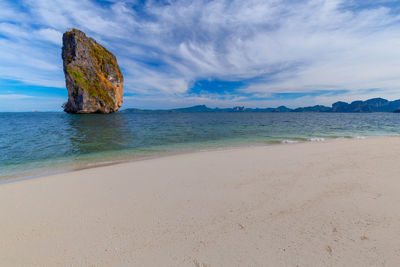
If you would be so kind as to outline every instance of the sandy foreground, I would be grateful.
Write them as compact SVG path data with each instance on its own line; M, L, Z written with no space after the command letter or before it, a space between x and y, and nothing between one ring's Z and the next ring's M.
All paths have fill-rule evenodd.
M90 169L0 185L0 266L246 266L400 266L400 137L357 140L345 140L245 148L185 154Z

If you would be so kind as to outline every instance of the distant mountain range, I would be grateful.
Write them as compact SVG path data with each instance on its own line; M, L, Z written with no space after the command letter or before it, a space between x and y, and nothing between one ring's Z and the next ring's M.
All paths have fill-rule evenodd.
M275 108L245 108L244 106L240 107L226 108L210 108L205 105L199 105L185 108L181 108L164 110L148 110L132 108L119 111L122 113L184 113L227 112L324 112L347 113L360 113L383 112L393 112L400 113L400 100L391 101L381 98L374 98L364 101L356 101L349 103L339 101L335 103L330 107L319 105L305 107L301 107L293 109L282 106Z

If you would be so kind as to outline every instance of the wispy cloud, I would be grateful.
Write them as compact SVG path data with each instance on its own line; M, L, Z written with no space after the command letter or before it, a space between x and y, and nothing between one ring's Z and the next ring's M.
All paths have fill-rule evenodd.
M69 28L76 27L97 39L117 55L125 77L125 92L135 93L135 99L127 98L125 106L149 106L152 98L155 106L165 106L202 103L214 105L230 105L243 103L253 106L271 105L278 102L293 106L332 101L344 98L350 100L375 96L394 98L400 97L400 69L398 65L400 58L400 13L398 1L374 1L316 0L302 1L280 0L217 0L138 1L50 0L34 0L10 1L0 0L0 79L12 79L35 85L57 87L63 87L64 83L60 53L62 33ZM219 90L212 81L221 81L242 85L234 90ZM278 93L305 93L303 97L282 99L270 99ZM209 90L192 90L196 82L209 80ZM339 93L319 95L314 93L322 90ZM380 90L370 91L371 87Z
M12 94L0 94L0 99L6 99L10 100L15 99L24 99L31 98L33 97L28 95Z

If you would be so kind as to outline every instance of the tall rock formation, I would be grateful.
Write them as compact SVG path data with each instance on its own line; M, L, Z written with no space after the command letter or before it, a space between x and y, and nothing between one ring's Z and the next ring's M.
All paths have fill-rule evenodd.
M62 52L63 66L68 94L68 101L64 105L64 111L70 113L111 113L116 111L121 107L123 98L123 77L118 65L116 57L92 38L87 37L83 32L73 28L72 30L64 33L63 38L63 45Z

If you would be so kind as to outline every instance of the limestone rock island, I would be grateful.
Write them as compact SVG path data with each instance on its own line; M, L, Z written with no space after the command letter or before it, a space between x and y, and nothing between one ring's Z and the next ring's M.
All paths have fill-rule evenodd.
M111 113L116 111L121 107L123 98L123 77L119 67L115 56L105 48L99 44L92 38L87 37L85 33L76 29L73 29L64 33L63 38L63 45L62 52L63 66L68 94L68 100L64 105L64 111L70 113Z

